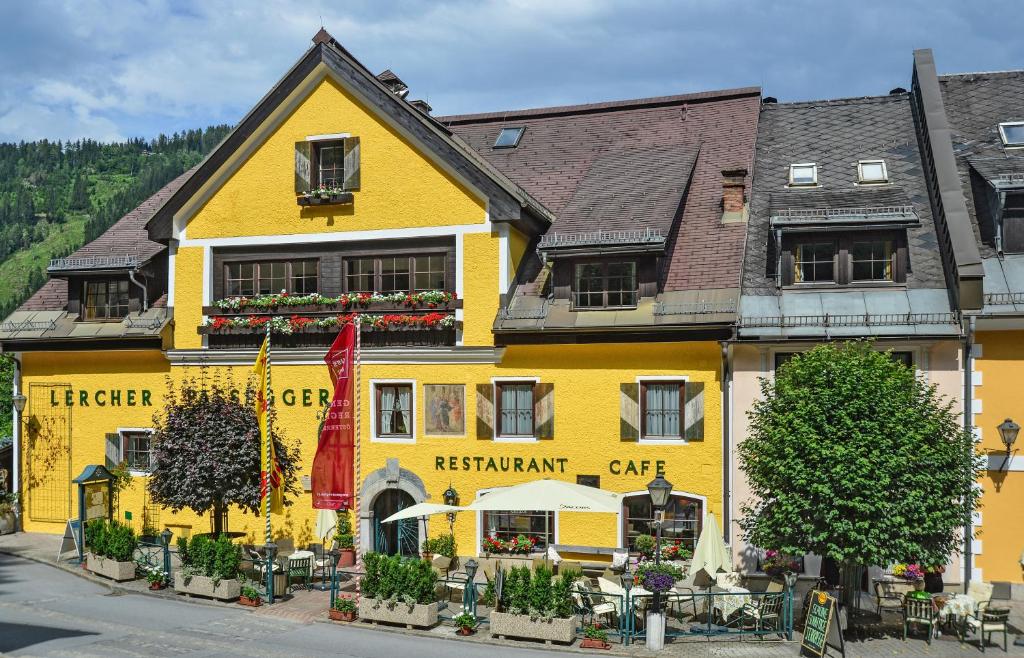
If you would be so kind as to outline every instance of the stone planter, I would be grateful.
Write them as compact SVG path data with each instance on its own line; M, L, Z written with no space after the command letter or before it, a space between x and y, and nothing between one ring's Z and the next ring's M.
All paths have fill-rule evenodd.
M387 601L370 598L361 598L358 604L358 613L359 617L374 624L383 623L403 625L407 628L420 627L434 627L438 621L439 603L435 602L430 604L414 604L411 610L408 604L398 602L393 609L389 609Z
M553 619L549 621L541 619L533 619L528 615L516 615L499 612L493 612L490 617L490 634L498 638L510 637L543 640L549 644L553 642L570 643L575 639L578 620L576 616L564 619Z
M136 578L136 563L132 561L119 562L112 559L88 553L86 555L86 569L94 573L119 582L124 581L132 580Z
M13 512L7 512L3 513L0 513L0 535L15 533L16 528L16 518Z
M213 578L204 576L192 576L186 584L183 574L177 573L175 577L175 590L190 596L198 596L227 601L235 600L239 598L241 591L241 583L236 579L221 580L215 587Z

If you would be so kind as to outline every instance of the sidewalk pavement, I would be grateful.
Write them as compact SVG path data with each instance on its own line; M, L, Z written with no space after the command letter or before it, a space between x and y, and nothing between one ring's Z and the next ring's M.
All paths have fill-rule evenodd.
M108 587L115 592L141 594L211 606L241 608L238 604L195 598L187 599L171 590L149 591L145 579L116 583L87 572L77 563L77 555L68 552L58 563L57 552L62 540L59 536L40 533L18 533L0 536L0 552L51 565ZM881 636L858 641L846 641L846 657L852 658L888 656L901 657L956 658L981 655L980 648L973 636L965 643L960 643L954 635L942 635L929 646L919 632L903 642L899 623L888 623ZM720 658L731 657L754 658L791 658L799 654L800 633L796 631L793 642L770 639L678 638L668 640L662 655L674 658ZM254 609L245 607L256 616L289 620L302 624L321 622L343 626L342 622L328 622L326 611L329 601L329 592L296 590L284 600ZM458 639L449 625L442 624L425 631L378 627L382 632L407 634L505 646L542 647L535 642L491 639L486 632ZM1010 626L1015 633L1024 633L1024 601L999 601L997 605L1011 609ZM606 655L651 656L642 643L629 647L613 643L611 651L598 652ZM1024 656L1024 646L1013 646L1014 633L1011 633L1008 656ZM577 643L563 650L573 653L592 653L579 649ZM987 651L1002 651L990 644ZM361 628L372 628L367 624L357 622Z

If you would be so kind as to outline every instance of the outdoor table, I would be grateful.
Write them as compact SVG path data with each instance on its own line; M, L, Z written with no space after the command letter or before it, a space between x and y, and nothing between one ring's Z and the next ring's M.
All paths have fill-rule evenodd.
M749 589L737 586L733 586L721 587L716 585L710 589L715 595L713 598L713 610L718 611L723 620L727 620L734 614L743 608L744 605L752 600Z
M940 621L944 623L956 623L967 616L975 613L977 605L974 599L965 594L956 594L946 598L944 605L941 606L938 613Z

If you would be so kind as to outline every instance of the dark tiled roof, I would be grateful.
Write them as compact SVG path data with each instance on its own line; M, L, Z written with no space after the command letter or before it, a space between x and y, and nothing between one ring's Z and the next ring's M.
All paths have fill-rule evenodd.
M145 225L153 214L188 178L197 168L192 168L166 185L133 210L122 217L96 239L72 253L69 258L134 255L138 257L141 265L166 249L164 245L149 240ZM68 302L67 281L62 279L51 279L38 291L20 306L18 310L64 310Z
M758 88L603 103L437 118L466 143L544 204L556 217L550 231L567 232L642 225L654 227L675 226L669 238L669 257L661 277L664 290L689 290L737 287L745 224L722 224L722 170L731 167L751 168L759 102ZM526 129L517 148L497 149L492 147L502 127L522 126ZM584 200L597 188L605 199L622 199L625 212L599 212ZM544 274L537 266L524 288L532 292L537 288L534 278ZM648 212L635 212L635 200L648 197ZM691 177L687 180L688 164L696 157ZM680 198L687 193L679 222ZM614 171L617 157L625 170Z
M998 130L998 123L1024 120L1024 70L992 73L975 73L938 76L945 108L951 129L951 137L968 209L982 258L990 258L996 255L991 227L985 226L986 218L982 216L980 225L975 203L970 174L971 163L967 160L1015 158L1021 150L1004 150Z
M910 102L906 94L889 96L786 104L767 104L763 106L759 125L752 201L744 260L743 295L775 295L779 293L774 281L774 249L770 248L769 219L771 205L815 206L825 201L847 207L868 204L911 203L920 221L920 226L908 228L909 258L907 288L945 288L945 280L916 138ZM858 160L884 159L892 186L856 186ZM817 163L819 188L809 189L787 188L790 163Z

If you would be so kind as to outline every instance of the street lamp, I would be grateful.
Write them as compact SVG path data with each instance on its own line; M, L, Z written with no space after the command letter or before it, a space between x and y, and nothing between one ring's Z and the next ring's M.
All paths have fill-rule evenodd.
M24 411L26 404L27 398L24 394L19 393L12 396L12 402L14 407L20 415Z
M470 558L465 564L464 568L467 578L464 594L463 607L464 611L471 611L475 618L476 613L476 600L477 596L476 591L475 578L479 565L475 559Z
M651 498L655 513L654 523L656 528L655 566L660 564L662 530L664 515L664 509L668 503L672 489L672 484L665 479L663 473L659 472L654 479L647 486L648 491ZM655 615L660 613L660 592L655 591L653 599L652 611Z

